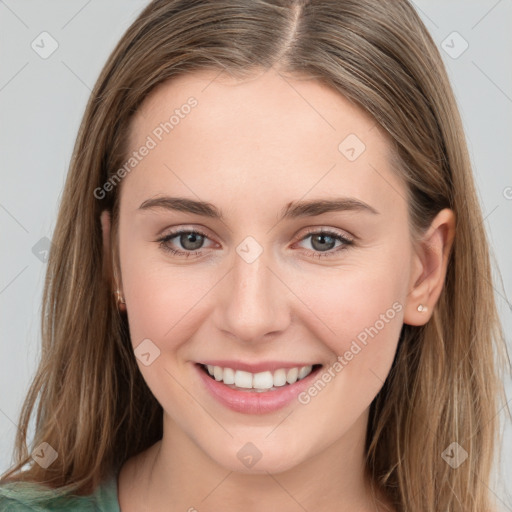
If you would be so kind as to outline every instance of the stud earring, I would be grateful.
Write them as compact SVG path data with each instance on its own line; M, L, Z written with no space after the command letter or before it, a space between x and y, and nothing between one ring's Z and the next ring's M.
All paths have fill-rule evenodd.
M425 306L421 304L419 304L417 308L418 311L421 312L426 312L428 310L427 306Z
M121 293L119 289L115 291L116 296L118 304L118 305L126 303L124 298Z

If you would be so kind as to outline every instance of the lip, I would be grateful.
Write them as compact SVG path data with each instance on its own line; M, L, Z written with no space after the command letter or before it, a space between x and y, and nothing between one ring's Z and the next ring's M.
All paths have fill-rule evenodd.
M195 363L194 366L200 378L208 392L221 404L234 411L246 414L265 414L273 412L285 407L296 399L297 395L306 389L322 368L320 365L306 377L293 384L284 386L280 389L274 391L254 392L238 391L227 386L221 382L217 381L210 377L199 363ZM268 362L265 368L269 369ZM248 365L252 367L259 365ZM277 368L284 368L282 365Z

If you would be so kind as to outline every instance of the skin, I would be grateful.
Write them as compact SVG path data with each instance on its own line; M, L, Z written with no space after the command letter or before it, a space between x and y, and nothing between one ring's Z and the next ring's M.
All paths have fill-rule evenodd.
M119 258L116 287L122 289L134 348L148 337L161 353L148 367L137 361L142 375L164 410L164 439L124 464L117 484L122 512L141 510L260 511L385 511L384 505L375 506L364 473L364 444L369 406L385 381L393 360L402 324L421 325L428 321L442 288L455 225L452 211L441 210L417 245L409 232L405 185L389 165L389 140L370 117L339 94L311 79L282 77L272 69L243 80L204 71L179 77L158 87L143 103L130 126L130 150L138 149L155 128L193 95L199 103L122 181L118 240ZM227 409L212 398L197 376L193 362L210 359L309 361L330 367L365 328L371 326L397 302L401 309L306 406L295 401L275 413L247 415ZM379 212L345 211L278 221L279 213L292 201L339 197L356 197ZM223 212L224 220L160 208L139 210L144 200L164 195L209 201ZM173 230L196 227L208 234L198 255L187 258L166 253L156 241ZM336 254L341 242L328 239L331 257L317 257L323 251L306 229L328 228L355 241ZM348 134L356 134L367 147L352 163L337 148ZM263 247L263 253L249 265L235 249L249 235ZM243 466L236 454L247 442L253 443L263 456L251 469ZM111 257L109 212L101 216L106 260ZM167 243L176 250L186 251L178 236ZM429 310L418 312L420 303Z

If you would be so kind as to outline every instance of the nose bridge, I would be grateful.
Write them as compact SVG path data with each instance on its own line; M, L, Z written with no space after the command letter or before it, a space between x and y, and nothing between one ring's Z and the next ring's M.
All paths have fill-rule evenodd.
M267 334L283 330L286 326L289 315L284 294L283 286L267 266L272 266L271 258L261 246L257 247L253 240L247 240L239 245L234 256L233 268L229 278L225 284L224 296L221 302L221 329L229 332L241 340L250 341L256 341L262 338Z

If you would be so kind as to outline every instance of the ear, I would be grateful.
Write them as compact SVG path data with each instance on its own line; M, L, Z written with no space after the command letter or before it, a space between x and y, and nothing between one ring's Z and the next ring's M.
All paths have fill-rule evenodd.
M122 287L117 278L117 272L114 266L113 248L111 242L111 213L107 210L103 210L100 217L102 230L103 248L103 270L105 278L114 293L119 290L122 297L123 294ZM118 307L121 311L125 310L125 303L118 303Z
M418 326L426 324L431 317L434 307L438 300L443 288L450 254L455 234L455 216L452 210L445 208L438 213L425 233L416 245L411 277L404 315L404 323L411 325ZM423 305L423 311L418 310L419 305Z

